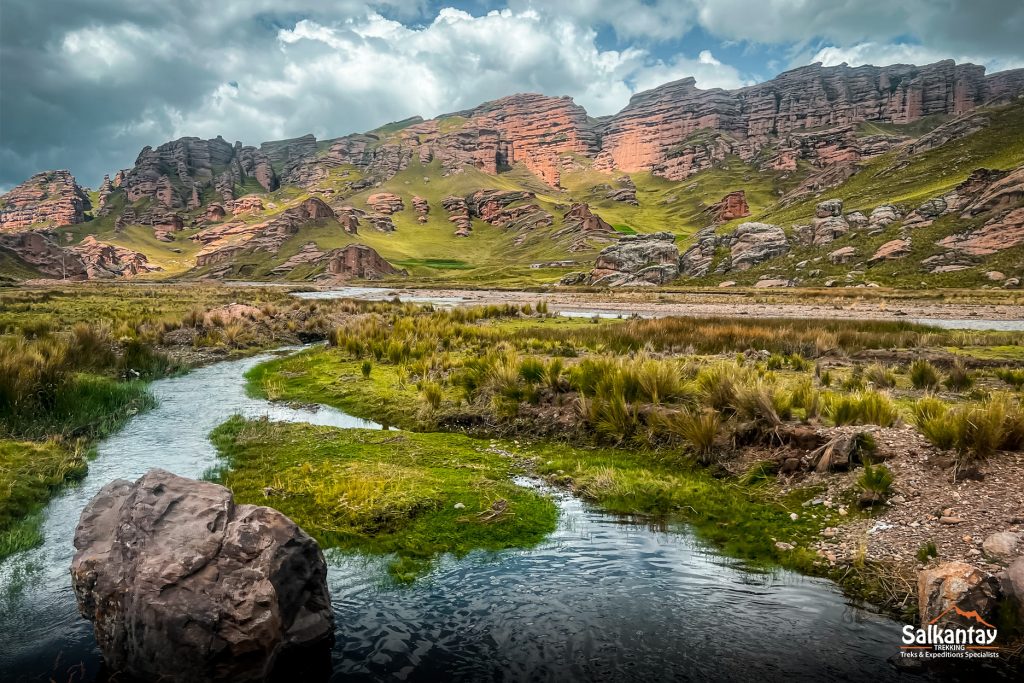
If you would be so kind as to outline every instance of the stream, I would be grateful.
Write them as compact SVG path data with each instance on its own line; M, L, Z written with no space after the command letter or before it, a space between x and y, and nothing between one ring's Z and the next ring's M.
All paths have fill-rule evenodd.
M603 513L566 494L550 490L561 511L557 530L537 548L443 559L429 575L406 587L387 582L383 559L327 551L330 587L338 628L333 656L334 680L540 680L778 680L898 680L902 674L887 661L899 650L901 624L853 606L831 582L782 571L755 571L706 547L682 525L657 526ZM45 509L43 546L8 558L0 566L0 680L65 681L72 666L80 669L74 680L102 679L102 666L89 623L78 615L69 575L74 531L83 506L104 485L114 478L135 479L153 466L198 478L218 461L207 434L234 413L348 428L378 426L327 407L318 410L292 409L245 396L244 372L273 355L265 354L245 359L220 362L150 385L159 406L132 419L119 433L101 442L84 481L63 490Z

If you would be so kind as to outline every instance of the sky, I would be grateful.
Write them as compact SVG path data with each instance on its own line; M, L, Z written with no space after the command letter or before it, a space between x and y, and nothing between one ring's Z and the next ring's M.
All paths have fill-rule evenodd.
M828 64L928 63L949 58L986 65L988 72L1024 66L1024 0L446 0L218 0L4 0L0 5L0 192L40 171L68 167L83 185L97 187L103 175L132 165L141 148L188 135L254 144L310 133L322 139L366 130L417 114L427 118L521 91L571 96L594 116L612 114L624 107L633 93L691 75L701 87L735 88L764 81L787 69L818 61Z

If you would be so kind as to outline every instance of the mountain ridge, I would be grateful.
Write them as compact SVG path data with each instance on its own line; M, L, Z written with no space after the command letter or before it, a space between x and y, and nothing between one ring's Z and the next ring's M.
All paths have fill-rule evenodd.
M1024 68L986 75L984 67L945 60L928 65L800 67L759 84L731 90L697 88L693 78L680 79L634 95L619 113L596 120L570 98L527 93L512 95L430 119L414 116L367 131L319 141L312 134L251 145L188 136L141 150L133 167L105 177L98 191L87 195L68 172L44 172L0 198L0 233L80 227L63 235L74 245L93 233L124 249L137 249L168 262L166 272L196 271L197 275L278 277L300 246L289 243L325 221L343 229L303 252L305 257L345 246L338 239L363 242L418 272L418 262L437 262L453 236L465 242L489 241L478 262L566 261L566 256L595 254L623 231L694 234L713 222L709 208L742 190L755 213L784 209L852 181L862 169L897 152L911 159L974 136L990 124L993 105L1014 105L1024 90ZM275 216L311 196L323 201L328 210L299 220L279 221ZM257 252L261 244L276 248L266 269L254 261L246 274L233 260ZM153 272L135 257L125 275ZM53 196L42 180L54 176L62 182ZM694 191L690 178L709 178L708 188ZM394 196L380 209L371 192ZM617 225L615 231L582 229L588 225ZM638 194L656 193L656 204L638 200ZM22 253L8 237L0 248ZM415 219L405 219L405 206L415 206ZM432 229L446 225L453 230L445 236ZM59 234L52 234L52 246L61 248ZM215 273L201 266L226 265ZM594 214L594 221L569 218ZM105 266L93 272L118 272ZM923 187L935 179L920 177Z

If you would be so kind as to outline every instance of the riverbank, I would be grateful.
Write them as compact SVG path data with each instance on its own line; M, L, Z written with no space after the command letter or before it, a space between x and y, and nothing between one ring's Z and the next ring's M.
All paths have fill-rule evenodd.
M916 572L941 561L967 559L997 572L1001 562L978 556L988 534L1020 530L1011 512L1020 501L1021 443L1007 436L1006 450L978 455L966 441L958 452L932 444L916 427L915 407L931 395L950 406L973 407L986 395L1014 399L1017 356L1009 354L996 366L970 366L974 357L1020 341L1010 333L966 333L886 323L850 324L839 321L710 321L694 324L647 321L601 323L543 316L480 320L477 313L436 314L418 319L353 321L334 336L335 347L317 349L255 368L249 375L251 390L276 400L322 403L407 429L453 431L531 440L550 438L584 451L538 464L538 473L613 512L675 516L693 523L698 534L741 558L769 562L838 580L848 590L909 621L916 607ZM858 436L871 446L820 472L811 453L845 435ZM868 481L861 463L870 460L892 478L883 485ZM938 521L948 507L961 517L959 541L953 542L954 525ZM886 364L876 361L872 350L906 349ZM697 405L715 406L717 418L703 421Z
M664 317L668 316L837 319L934 321L995 321L1011 323L1024 320L1024 292L1002 290L883 290L867 289L845 290L804 290L670 291L646 288L623 290L579 291L547 288L534 291L400 287L342 287L298 292L297 296L319 300L341 297L350 297L370 301L401 301L449 306L464 306L509 304L519 306L544 301L552 312L585 316L590 315Z

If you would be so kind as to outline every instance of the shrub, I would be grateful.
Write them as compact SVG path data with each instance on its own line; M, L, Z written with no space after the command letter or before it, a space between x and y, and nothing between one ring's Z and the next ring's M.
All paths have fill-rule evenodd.
M518 371L519 377L529 384L534 384L538 383L544 378L545 372L545 367L543 361L533 357L526 357L520 362Z
M373 363L368 359L362 361L361 366L361 372L364 379L369 379L373 368Z
M857 484L863 491L877 494L884 497L889 494L893 480L892 472L885 465L872 466L869 461L865 461L864 470L857 480Z
M658 404L664 401L677 398L681 392L681 382L676 368L672 363L653 360L643 360L638 363L639 366L636 371L638 381L643 394L651 403Z
M770 427L777 427L782 424L782 419L788 416L790 410L788 398L763 382L759 380L751 384L740 387L736 392L734 407L738 416L745 420Z
M425 405L429 406L433 410L437 410L440 406L443 399L443 390L441 386L438 382L431 380L425 380L421 383L420 392L420 396Z
M930 558L938 558L938 550L934 541L930 540L920 546L916 554L918 561L923 564L928 562Z
M952 391L964 391L971 388L974 384L974 380L971 374L961 360L957 359L951 367L943 383L946 387Z
M700 372L695 380L695 385L697 392L706 406L719 411L734 411L738 383L743 375L743 370L736 365L724 364L718 364L706 368Z
M790 403L792 407L804 410L804 416L806 420L812 420L818 417L821 411L821 396L819 391L815 389L810 378L806 378L795 386L790 395Z
M696 455L701 462L707 463L714 450L715 442L720 431L722 422L720 414L714 410L707 409L703 410L685 410L661 416L662 422L669 433L683 441Z
M1002 368L995 371L996 377L1016 389L1024 388L1024 369L1018 369Z
M898 408L887 395L874 391L866 391L856 394L830 395L825 402L824 414L836 425L874 424L886 427L891 426L896 423L899 417Z
M879 363L876 363L869 366L865 371L865 378L877 388L892 388L896 386L897 380L895 373L889 368Z
M563 361L559 358L553 358L546 366L544 371L546 384L552 389L557 391L560 387L563 368Z
M915 389L922 390L933 390L939 386L939 376L937 371L933 365L928 361L923 359L917 359L910 365L910 379Z

